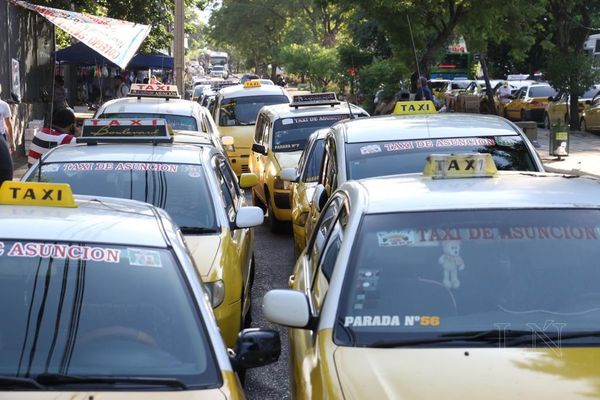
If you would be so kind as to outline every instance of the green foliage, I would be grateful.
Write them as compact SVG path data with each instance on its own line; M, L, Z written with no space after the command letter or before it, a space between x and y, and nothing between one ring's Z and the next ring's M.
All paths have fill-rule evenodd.
M580 51L572 51L566 54L562 51L558 50L551 51L547 68L545 72L545 76L549 83L560 92L581 95L600 79L600 71L594 60Z
M373 96L378 90L382 89L383 93L381 97L385 100L393 98L394 94L400 90L402 86L402 82L408 73L408 69L404 63L394 59L388 59L384 60L378 60L367 66L362 69L359 74L361 86L361 90L364 95L368 97Z
M317 91L326 90L331 83L335 80L339 73L338 53L335 49L326 48L317 44L307 45L291 44L284 47L281 51L280 58L288 73L299 75L302 78L308 78Z

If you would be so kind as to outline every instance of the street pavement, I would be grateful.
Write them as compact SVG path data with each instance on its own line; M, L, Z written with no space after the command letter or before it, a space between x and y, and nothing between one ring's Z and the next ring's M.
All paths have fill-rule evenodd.
M557 157L549 155L549 131L545 129L538 129L538 142L540 146L538 152L544 164L545 168L548 172L562 173L578 175L590 175L600 178L600 134L596 134L587 132L570 132L569 155L559 160Z

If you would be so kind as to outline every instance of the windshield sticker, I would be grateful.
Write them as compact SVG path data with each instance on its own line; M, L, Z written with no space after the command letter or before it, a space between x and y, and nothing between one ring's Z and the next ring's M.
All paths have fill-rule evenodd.
M345 115L323 115L313 116L301 117L293 118L293 123L296 124L308 123L326 121L338 121L349 118L348 117L348 115L343 114Z
M372 144L374 145L369 145L361 147L360 149L361 155L366 155L376 153L378 153L382 151L380 146L376 144Z
M156 251L145 249L136 249L128 248L127 251L130 265L134 266L153 267L159 268L163 266L162 265L160 254Z
M290 150L301 149L301 145L302 147L303 143L288 143L286 144L282 144L274 145L273 148L274 151L281 150Z
M186 170L188 176L192 178L197 178L201 176L202 174L201 168L196 166L186 166L185 170Z
M149 171L173 173L177 173L178 169L178 164L150 163L116 163L98 162L96 163L66 163L62 165L62 170L68 174L66 175L73 176L73 172L86 171Z
M382 144L384 152L398 152L419 149L427 149L453 147L491 146L495 146L496 140L489 138L475 138L460 138L438 139L431 140L427 139L423 140L411 140L387 143ZM360 149L361 155L368 155L376 152L363 151L369 146L362 146Z
M287 118L282 120L282 125L289 125L294 123L294 120L291 118Z
M377 235L379 247L392 247L412 245L416 242L415 237L415 231L411 230L405 230L403 231L389 231L377 232Z
M394 326L401 326L401 320L399 315L366 315L362 316L344 316L344 327L362 327L381 326L385 327Z
M60 170L61 166L60 164L49 164L47 165L43 165L42 167L42 171L44 172L48 172L52 173L57 172Z
M405 315L404 318L404 326L428 326L435 327L439 326L441 321L439 316L419 315Z
M41 258L48 259L46 258L63 259L115 263L119 263L121 250L117 249L86 246L29 242L27 243L15 242L7 253L7 257ZM2 251L0 255L4 254L4 244L1 245Z
M501 136L497 136L496 138L495 136L495 141L496 145L506 147L514 147L519 144L521 143L521 139L519 137Z

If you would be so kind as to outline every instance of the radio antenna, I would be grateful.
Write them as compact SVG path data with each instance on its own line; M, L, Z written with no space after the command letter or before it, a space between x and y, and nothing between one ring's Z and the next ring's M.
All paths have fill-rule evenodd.
M353 114L351 106L351 103L348 101L346 101L349 109L350 119L356 119L357 117Z

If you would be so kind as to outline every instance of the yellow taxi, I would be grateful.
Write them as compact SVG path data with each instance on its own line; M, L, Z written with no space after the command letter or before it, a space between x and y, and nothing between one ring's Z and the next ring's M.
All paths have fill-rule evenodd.
M272 322L289 327L292 398L306 399L565 399L584 399L600 397L600 370L596 367L600 351L600 297L596 286L600 276L600 184L599 180L533 172L496 172L491 155L470 154L430 155L422 174L384 177L345 182L331 197L306 248L297 261L289 281L290 288L270 290L263 299L263 314Z
M279 232L292 217L290 198L290 183L280 176L283 168L296 168L310 134L320 128L328 127L337 122L352 117L369 116L363 109L345 102L339 102L334 93L321 93L316 94L297 95L293 97L292 103L266 106L261 109L258 116L250 160L250 171L258 176L258 183L252 190L254 204L268 211L268 220L271 231Z
M24 175L23 180L69 183L77 194L133 199L150 203L166 210L180 228L200 275L209 293L212 306L227 346L234 346L239 331L251 322L251 289L254 278L253 227L263 224L264 215L260 208L247 205L242 188L249 188L257 182L256 175L244 174L238 182L225 156L212 145L174 143L167 130L165 120L146 119L124 120L86 120L77 145L55 147Z
M590 102L589 106L583 113L582 117L580 121L580 129L583 131L600 131L600 94L597 94Z
M235 372L277 361L280 343L278 332L252 329L241 333L232 352L227 350L220 334L203 286L178 228L165 211L146 203L124 199L73 195L69 184L4 182L0 188L0 304L3 322L0 327L0 399L72 400L107 399L243 399L244 393Z
M551 125L559 121L569 125L569 111L568 106L570 103L570 96L566 93L564 93L551 99L549 97L549 102L546 108L544 116L544 126L546 129L550 129ZM579 115L578 117L580 121L582 120L584 111L589 109L592 101L596 95L600 92L600 85L595 85L582 94L579 98L579 107L578 105Z
M277 104L288 104L290 100L285 89L274 85L264 85L258 80L250 80L242 84L223 88L217 93L213 110L213 117L222 135L234 137L234 144L226 147L228 157L237 176L250 172L249 162L255 129L255 125L258 113L263 106Z
M281 178L290 182L291 216L295 255L298 255L306 245L306 224L311 208L311 202L316 188L318 184L320 169L324 151L324 140L329 130L327 129L320 129L311 134L303 151L297 168L284 168L281 174Z
M550 97L556 96L556 90L546 83L535 83L521 87L515 94L511 96L511 101L505 104L503 116L508 119L512 120L521 121L532 120L540 123L544 123L544 113Z

